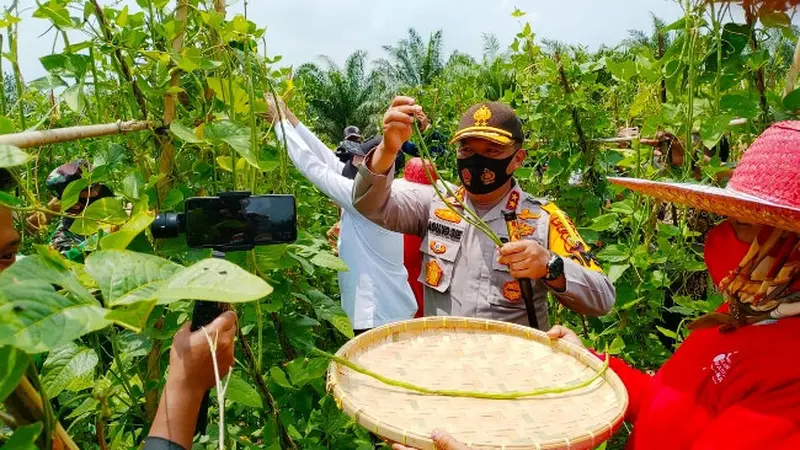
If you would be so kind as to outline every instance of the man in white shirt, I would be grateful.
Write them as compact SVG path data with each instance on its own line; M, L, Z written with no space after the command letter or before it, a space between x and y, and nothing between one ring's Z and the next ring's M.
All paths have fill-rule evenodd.
M358 333L389 323L412 318L417 311L417 303L407 280L407 272L403 264L403 235L383 229L358 213L352 205L351 196L354 181L342 173L348 171L349 165L359 165L363 160L363 155L355 155L349 164L342 163L334 153L297 119L285 105L281 105L281 117L271 95L266 97L270 110L269 114L275 125L279 139L286 138L289 156L298 171L341 208L340 238L338 245L339 256L347 264L349 271L338 274L342 305L352 324L354 331Z

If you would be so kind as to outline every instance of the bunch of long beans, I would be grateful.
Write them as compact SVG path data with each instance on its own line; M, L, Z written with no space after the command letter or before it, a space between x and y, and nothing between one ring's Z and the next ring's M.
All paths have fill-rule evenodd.
M496 245L501 246L504 245L500 238L480 216L467 206L461 198L453 192L446 182L438 183L436 181L441 179L422 135L416 123L414 123L414 130L419 142L420 154L424 171L438 197L447 207L451 211L471 225L488 236ZM454 207L450 200L452 198L463 211L463 212Z

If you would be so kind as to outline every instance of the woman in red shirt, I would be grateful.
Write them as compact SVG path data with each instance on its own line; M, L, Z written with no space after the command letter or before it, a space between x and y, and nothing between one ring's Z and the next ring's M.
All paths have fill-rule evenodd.
M652 376L632 368L620 359L612 358L610 365L626 385L630 400L625 419L634 426L626 448L630 450L675 449L800 449L800 248L800 120L775 124L763 133L745 153L727 187L723 189L691 184L667 183L636 179L614 178L609 181L656 198L686 205L729 217L709 232L704 251L705 262L713 280L725 297L726 303L717 311L699 318L690 325L691 333L672 357ZM468 448L438 430L433 436L441 449L458 450ZM563 326L556 326L547 333L554 339L562 338L583 346L575 333Z

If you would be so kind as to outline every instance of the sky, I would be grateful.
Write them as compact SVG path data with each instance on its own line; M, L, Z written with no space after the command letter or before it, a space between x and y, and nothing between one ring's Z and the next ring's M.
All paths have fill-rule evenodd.
M324 54L341 64L354 50L366 50L372 59L384 56L382 45L391 44L406 36L408 28L414 27L424 36L443 28L445 48L448 54L455 49L479 56L482 49L481 33L491 33L497 36L503 48L507 47L527 20L537 36L596 48L602 44L616 44L626 37L629 29L650 30L652 12L670 22L678 18L683 13L675 0L406 0L399 1L371 0L249 0L248 18L267 30L268 53L282 56L284 65L298 65ZM45 75L38 58L53 52L54 35L46 20L31 18L32 7L20 14L24 20L20 23L20 66L26 82ZM243 12L244 0L228 0L228 16ZM138 9L134 0L100 0L102 5L129 4L132 12ZM73 44L84 39L79 30L69 34ZM516 7L528 14L520 19L510 16ZM20 0L21 9L35 5L34 0Z

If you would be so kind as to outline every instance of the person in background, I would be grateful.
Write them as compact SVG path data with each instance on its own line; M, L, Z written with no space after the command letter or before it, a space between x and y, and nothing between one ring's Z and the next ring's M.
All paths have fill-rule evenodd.
M295 117L285 105L276 105L272 96L266 96L270 117L276 124L275 128L281 140L286 137L289 155L298 171L341 208L341 237L338 242L338 253L350 270L338 274L342 306L357 334L378 326L393 322L412 318L417 311L417 303L407 280L407 272L403 264L403 235L385 230L369 221L356 211L350 200L353 184L353 178L367 151L381 140L377 137L358 146L348 146L347 151L353 156L345 164ZM278 123L279 107L283 113L284 120Z
M72 216L78 216L91 204L100 199L115 196L110 188L103 184L94 184L89 186L81 191L77 202L65 211L61 211L60 201L66 189L69 184L82 178L84 169L90 169L86 160L77 160L60 166L52 171L47 177L46 184L54 197L48 204L48 210L63 213ZM50 245L70 259L78 259L83 253L82 247L88 237L71 232L70 228L76 219L69 217L62 217L60 222L50 238ZM43 229L53 216L42 213L35 213L27 218L26 223L29 228L37 231Z
M204 394L216 385L216 381L211 350L206 337L206 332L216 344L216 358L220 378L224 380L234 363L234 338L237 332L237 314L232 311L226 311L202 330L190 332L190 323L185 323L174 336L170 353L170 359L166 383L160 399L158 409L143 448L145 450L191 450L198 416Z
M686 183L657 182L643 179L609 178L611 182L652 197L712 212L727 217L710 231L704 247L704 259L711 279L723 295L726 302L715 311L700 317L689 325L690 333L670 359L653 375L631 368L622 359L611 357L610 366L626 386L629 398L625 419L634 425L626 450L665 449L787 450L800 448L800 362L796 356L800 343L800 121L788 121L772 125L751 146L743 156L725 189ZM547 332L551 339L562 339L583 348L582 340L570 329L557 325ZM450 450L466 450L467 446L456 442L441 432L435 432L442 439L447 439ZM395 450L409 450L401 445L394 445Z
M521 240L507 243L498 249L491 239L456 214L427 186L410 188L394 181L393 168L396 154L412 134L412 125L421 109L410 97L396 97L384 117L384 131L382 143L367 155L356 179L352 196L356 210L379 225L393 231L422 236L425 258L420 280L425 286L425 316L442 315L486 318L528 324L526 308L517 279L526 278L533 280L535 311L539 326L546 330L548 322L547 292L552 292L556 299L574 311L590 315L605 315L614 305L615 290L568 217L552 203L534 198L525 193L513 178L514 171L521 166L528 153L522 148L524 138L521 122L510 107L497 102L484 102L473 106L464 114L454 138L459 145L457 158L459 177L464 185L454 194L479 215L498 236L508 236L502 210L515 210L519 219ZM455 198L447 201L459 208Z
M16 261L19 248L21 244L21 238L14 226L12 210L0 205L0 272L8 268ZM9 173L6 169L0 169L0 191L7 191L13 188L13 180Z

